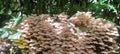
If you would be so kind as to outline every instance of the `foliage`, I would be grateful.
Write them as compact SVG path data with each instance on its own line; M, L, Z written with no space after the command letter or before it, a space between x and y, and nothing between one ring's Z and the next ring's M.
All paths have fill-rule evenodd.
M4 21L4 22L0 24L1 25L3 24L13 16L10 15L15 15L14 13L22 12L22 14L28 14L26 15L35 14L39 14L37 15L45 13L53 14L57 14L63 12L64 12L71 15L77 12L78 11L83 11L87 12L88 11L93 13L95 17L105 18L109 20L114 21L115 19L116 18L120 16L119 14L120 12L119 8L120 8L119 6L120 2L119 0L63 0L65 1L61 0L2 0L0 3L1 4L0 7L0 14L2 14L1 18L3 19L0 21ZM5 19L2 18L5 17Z
M29 1L25 0L20 0L21 10L24 14L38 14L45 13L54 14L58 13L57 14L62 12L66 12L66 13L71 15L77 12L78 11L83 11L87 12L88 11L93 13L95 17L105 18L109 20L114 21L116 17L118 17L119 6L118 8L120 1L118 0L119 1L115 0L63 0L65 1L61 0L45 0L47 1L41 0L27 0Z
M13 25L9 27L4 27L0 29L0 35L1 35L0 38L7 38L8 37L8 39L19 39L20 36L20 32L17 32L16 34L14 30L16 26L22 21L22 18L20 13L17 13L16 15L12 16L11 14L10 16L12 16L9 21L12 21L13 22ZM5 23L4 23L5 24ZM15 34L14 33L15 33Z
M21 13L20 11L16 12L16 10L19 10L18 6L19 7L16 2L15 0L1 0L0 3L0 23L1 21L0 26L0 36L1 34L0 38L6 38L10 35L14 35L15 34L12 34L16 32L13 32L13 30L20 22L22 20ZM13 26L8 28L3 26L7 25L5 24L9 22L13 22ZM12 32L12 33L11 34L11 32Z
M113 53L114 54L119 54L120 52L120 48L116 49L115 49Z

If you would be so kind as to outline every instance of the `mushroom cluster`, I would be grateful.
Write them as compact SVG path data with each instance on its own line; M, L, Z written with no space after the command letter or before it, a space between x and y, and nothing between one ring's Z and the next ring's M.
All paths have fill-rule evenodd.
M11 47L11 43L9 43L6 41L0 40L0 54L5 54L9 53L10 50L9 50Z
M66 15L63 13L59 15L55 15L51 16L47 14L43 14L38 16L34 15L28 16L29 17L24 17L24 19L20 25L18 26L17 31L23 32L22 33L21 38L24 38L24 40L27 44L25 45L28 47L26 47L21 51L25 54L108 54L112 52L112 50L116 48L117 46L115 41L118 35L117 29L116 28L114 24L106 21L105 19L100 18L96 19L92 17L90 13L83 12L79 12L72 16L73 17L68 18L68 15Z

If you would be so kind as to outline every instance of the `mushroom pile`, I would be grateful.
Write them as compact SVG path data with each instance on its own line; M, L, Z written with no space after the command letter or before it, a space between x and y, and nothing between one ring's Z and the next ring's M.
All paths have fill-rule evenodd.
M0 54L9 54L10 53L9 50L11 47L12 46L11 43L10 43L7 41L0 40Z
M113 23L108 22L104 19L100 18L96 19L88 12L77 12L76 14L69 18L69 16L64 14L64 13L57 15L49 16L51 15L46 14L38 15L40 16L33 15L26 17L25 16L21 24L18 26L17 31L23 32L22 33L21 38L23 38L26 43L27 43L25 48L22 49L22 53L27 54L107 54L111 53L113 49L117 48L117 45L115 40L117 39L118 35L117 29Z

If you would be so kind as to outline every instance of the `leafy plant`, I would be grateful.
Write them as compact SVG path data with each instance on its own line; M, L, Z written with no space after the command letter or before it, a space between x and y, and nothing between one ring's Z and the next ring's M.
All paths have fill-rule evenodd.
M119 54L120 52L120 48L116 49L113 51L113 54Z

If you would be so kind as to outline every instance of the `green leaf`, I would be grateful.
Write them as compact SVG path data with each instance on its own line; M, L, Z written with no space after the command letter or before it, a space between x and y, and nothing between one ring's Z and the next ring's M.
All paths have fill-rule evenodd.
M117 12L116 8L112 5L108 5L106 6L110 9L113 9L115 13L116 12Z
M14 17L15 19L14 18L15 21L13 25L13 28L20 24L21 20L22 22L21 12L16 16L18 17Z
M12 31L12 29L10 28L2 28L1 31Z
M20 12L16 14L16 17L20 17L21 16L21 12Z
M8 32L4 32L0 37L0 38L4 38L8 37L9 33Z
M7 14L10 15L12 14L12 11L10 9Z
M21 35L21 32L18 32L14 34L9 36L8 39L19 39Z
M119 48L114 51L119 52L120 52L120 48Z
M1 11L0 9L0 14L3 14L4 13L4 9L5 9L4 7Z

